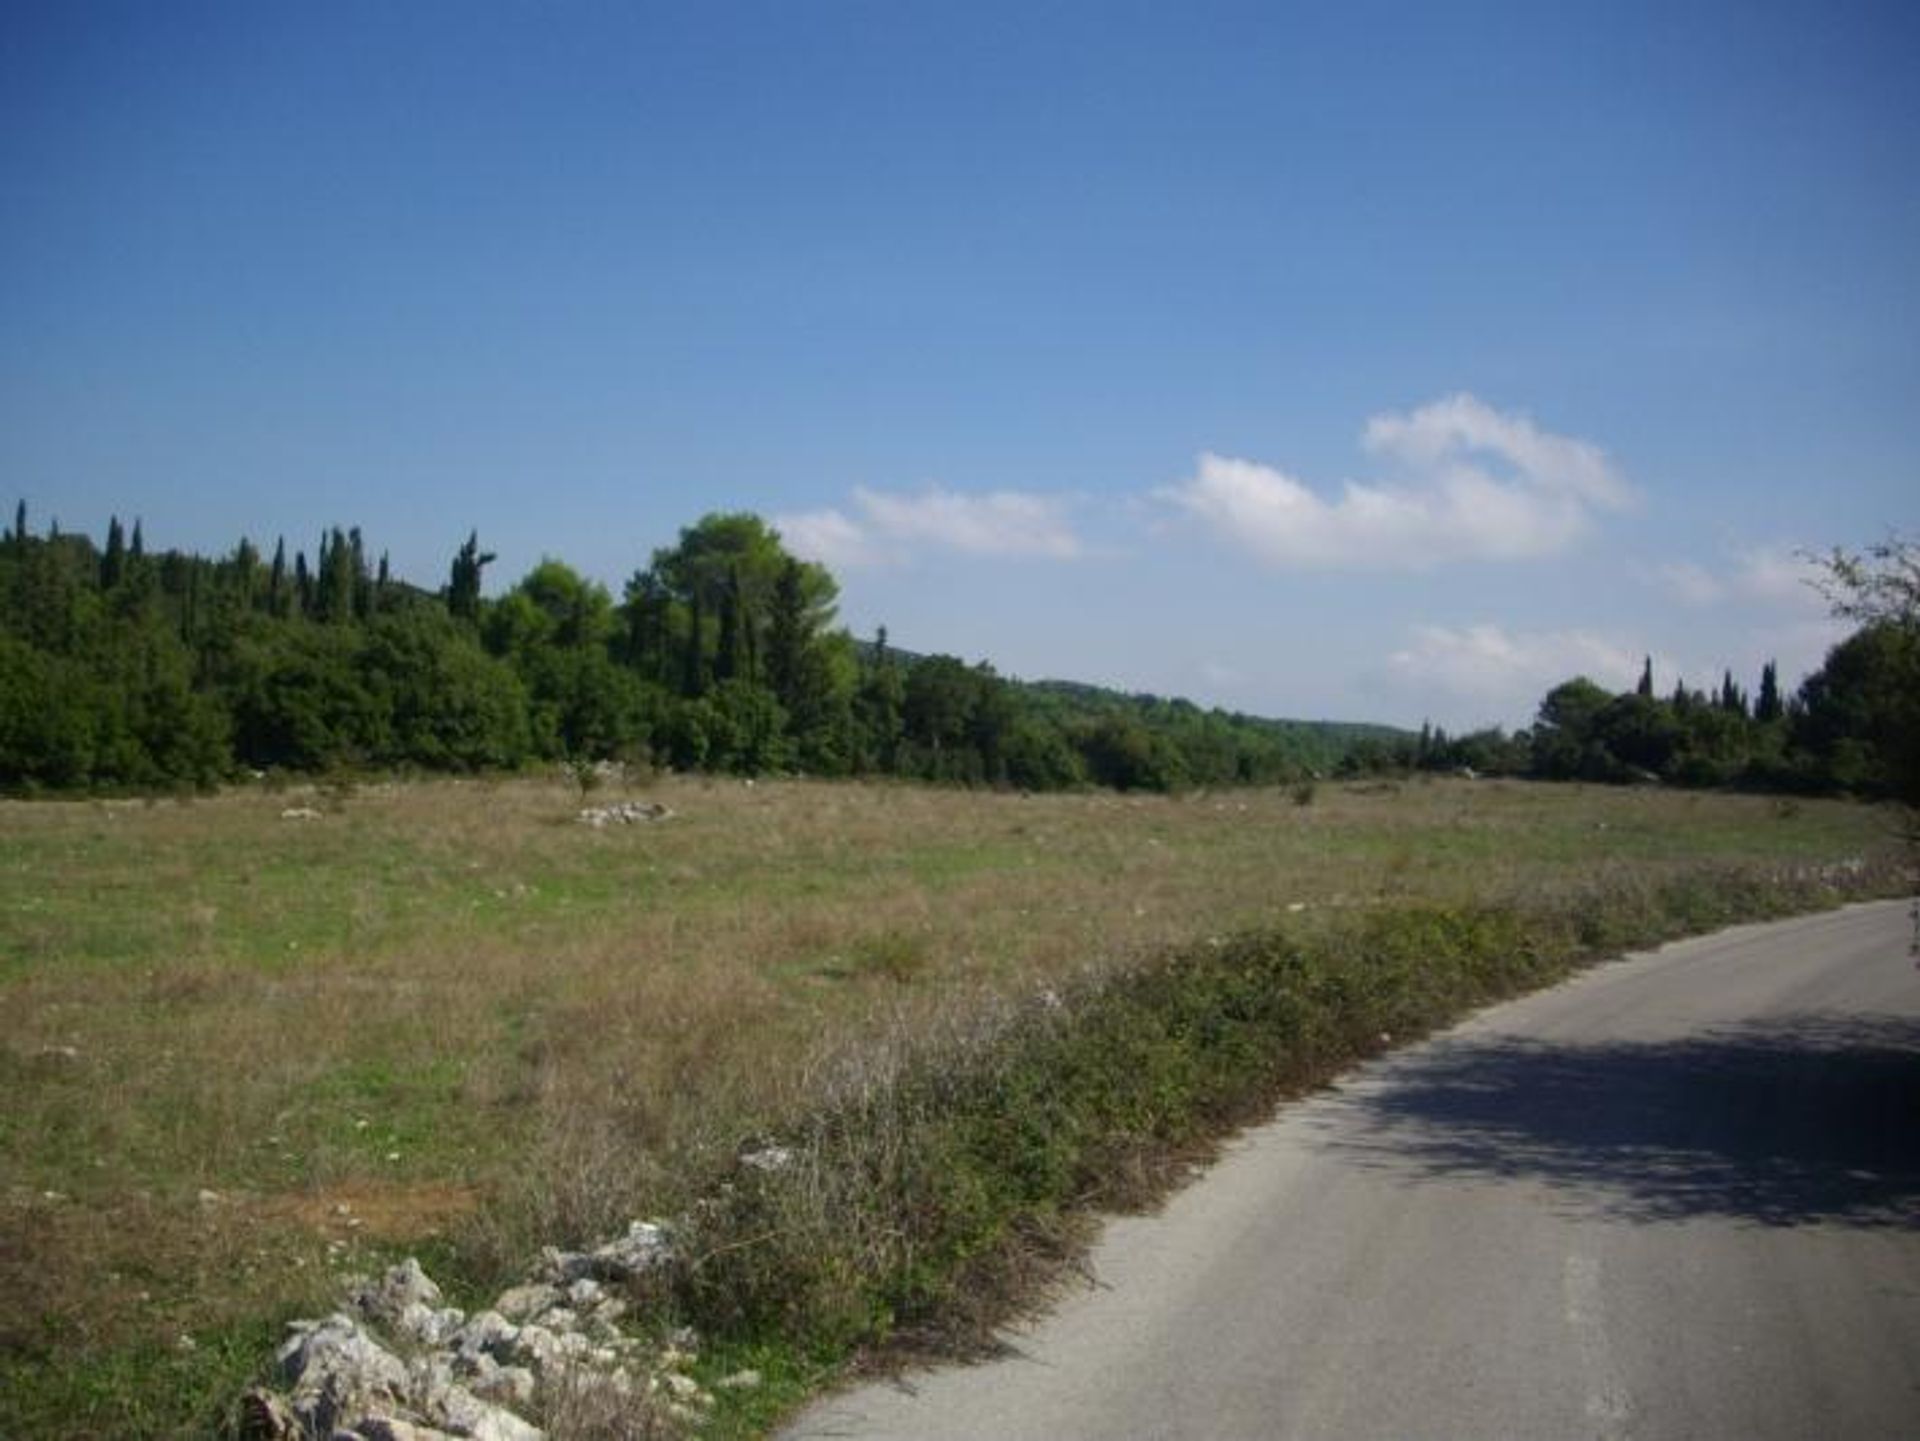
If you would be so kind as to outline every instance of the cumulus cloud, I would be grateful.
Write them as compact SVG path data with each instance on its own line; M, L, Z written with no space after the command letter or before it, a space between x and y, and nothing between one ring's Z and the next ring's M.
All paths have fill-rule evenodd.
M1654 568L1649 577L1656 586L1691 606L1704 607L1731 601L1749 605L1758 604L1811 616L1826 610L1826 603L1813 583L1821 576L1821 567L1802 551L1780 546L1760 546L1737 551L1715 569L1690 561L1673 561Z
M1366 450L1400 469L1398 479L1379 482L1349 481L1331 498L1273 465L1206 452L1199 457L1194 475L1154 494L1198 519L1222 538L1277 566L1305 568L1421 569L1456 560L1533 558L1560 552L1591 527L1595 512L1625 508L1633 492L1596 445L1543 431L1525 416L1497 411L1470 395L1458 393L1409 413L1373 416L1362 435Z
M1706 606L1718 603L1726 595L1726 586L1722 580L1700 565L1690 562L1673 562L1662 565L1655 570L1653 578L1660 587L1684 603L1694 606Z
M776 517L775 525L795 554L839 568L903 563L920 550L948 550L976 556L1072 560L1085 550L1070 521L1071 497L1007 490L970 494L931 485L914 494L855 488L851 514L836 508Z
M1767 601L1804 611L1825 612L1828 604L1813 583L1823 575L1822 567L1803 552L1775 547L1763 547L1740 552L1731 585L1736 594L1753 599Z
M1418 695L1444 697L1451 708L1509 722L1526 718L1548 688L1580 674L1614 691L1632 687L1640 673L1645 653L1609 635L1580 629L1535 632L1513 631L1494 623L1459 627L1424 625L1413 627L1408 645L1387 657L1387 677L1394 688ZM1656 670L1672 670L1656 656Z

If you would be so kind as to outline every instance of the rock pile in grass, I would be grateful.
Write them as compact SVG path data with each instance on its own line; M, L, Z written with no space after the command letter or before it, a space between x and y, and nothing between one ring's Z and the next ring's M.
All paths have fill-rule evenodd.
M652 1416L667 1424L697 1425L713 1399L685 1370L693 1358L692 1336L683 1333L663 1348L637 1340L619 1328L627 1305L616 1292L671 1263L672 1250L660 1226L634 1221L626 1235L592 1251L569 1252L547 1247L530 1277L472 1315L444 1304L441 1290L411 1256L376 1279L354 1282L344 1308L322 1319L295 1321L276 1358L277 1388L256 1388L244 1398L243 1434L267 1439L327 1437L332 1441L540 1441L547 1434L524 1414L562 1411Z
M624 825L647 824L671 818L675 813L663 803L631 801L614 805L581 809L578 815L578 821L596 828L603 828L609 825Z

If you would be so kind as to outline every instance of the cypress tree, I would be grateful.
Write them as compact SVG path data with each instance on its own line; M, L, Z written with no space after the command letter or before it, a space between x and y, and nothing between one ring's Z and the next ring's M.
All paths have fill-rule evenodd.
M683 693L689 698L697 698L704 689L704 665L702 629L703 623L700 595L696 588L691 596L689 633L685 656L685 666L682 684Z
M1654 687L1650 654L1645 659L1642 673L1636 691L1639 696L1651 699L1654 693Z
M751 681L759 681L761 676L760 647L758 636L759 619L754 613L749 600L749 592L742 580L737 562L732 569L732 584L739 610L739 660L742 676Z
M293 596L296 612L303 616L312 614L314 601L314 583L304 552L296 552L294 571L294 592Z
M180 609L179 632L182 640L191 646L198 635L201 604L202 567L196 563L189 566L185 577L186 585Z
M738 578L736 573L731 575L721 598L720 628L716 664L716 678L723 682L740 676L744 670L741 664L741 622Z
M349 545L350 549L352 613L356 618L364 619L371 613L373 597L372 582L360 528L356 526L349 530Z
M1745 699L1734 682L1729 668L1723 674L1723 682L1720 693L1719 702L1721 709L1731 714L1744 714L1746 707Z
M458 551L452 563L447 594L448 610L457 618L473 621L479 618L483 568L497 557L492 553L483 553L478 549L477 530L471 532L467 541Z
M137 516L128 547L128 561L133 562L138 562L142 560L145 554L142 534L142 522Z
M775 695L792 715L801 702L804 658L807 636L800 566L789 558L782 567L775 584L769 628L767 664L768 678Z
M278 618L284 618L288 611L286 552L284 540L282 535L277 541L269 576L267 603L268 612Z
M317 581L317 614L320 619L333 623L346 623L353 618L355 599L355 577L353 552L348 538L336 527L323 536Z
M102 590L110 591L117 588L125 576L127 552L124 530L115 515L110 518L105 548L101 559L99 571L99 585Z
M1784 712L1778 685L1777 668L1775 661L1769 660L1763 667L1758 696L1755 708L1755 719L1763 723L1768 723L1779 719Z
M14 523L13 538L16 543L24 542L27 537L27 505L25 499L21 498L17 504Z
M242 610L249 610L253 607L256 591L259 562L258 552L244 536L235 550L232 562L235 595Z

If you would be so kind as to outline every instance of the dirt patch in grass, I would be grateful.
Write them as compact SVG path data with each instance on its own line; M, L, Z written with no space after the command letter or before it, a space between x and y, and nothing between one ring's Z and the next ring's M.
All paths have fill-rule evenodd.
M363 1180L323 1187L309 1193L283 1194L238 1203L267 1221L301 1228L321 1237L337 1240L354 1238L381 1243L410 1244L441 1236L480 1209L483 1194L476 1187L444 1182L386 1183Z

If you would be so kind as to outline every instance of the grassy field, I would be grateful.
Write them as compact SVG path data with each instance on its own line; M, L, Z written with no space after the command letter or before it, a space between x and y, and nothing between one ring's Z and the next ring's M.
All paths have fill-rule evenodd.
M12 1299L0 1331L0 1434L175 1434L207 1427L262 1361L282 1319L330 1300L343 1274L405 1249L472 1293L515 1272L540 1243L593 1240L638 1215L673 1214L715 1158L813 1108L848 1056L1171 951L1282 925L1299 934L1351 926L1384 910L1603 902L1621 888L1748 878L1871 883L1897 856L1889 818L1859 806L1657 791L1437 781L1155 797L974 793L879 785L665 781L644 790L675 814L649 826L586 827L571 783L518 780L242 791L191 801L0 804L0 1084L0 1277ZM613 785L585 803L626 799Z

